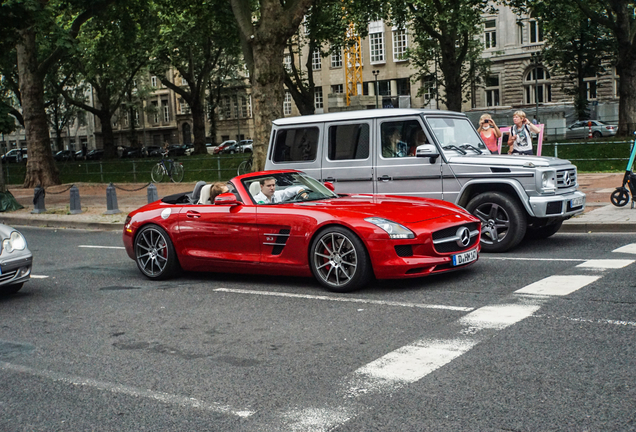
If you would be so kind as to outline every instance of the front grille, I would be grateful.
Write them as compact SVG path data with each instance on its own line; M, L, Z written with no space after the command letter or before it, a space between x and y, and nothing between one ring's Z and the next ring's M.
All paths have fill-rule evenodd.
M547 205L546 210L546 214L561 214L562 210L562 203L561 201L557 201L555 202L549 202Z
M1 276L0 277L0 283L3 282L12 280L15 276L17 272L18 269L15 269L15 270L3 272Z
M557 170L557 189L566 189L571 188L576 186L577 182L577 172L576 168L569 168L571 169Z
M475 222L451 227L438 231L434 232L432 236L435 250L440 253L448 253L455 252L469 248L475 245L479 236L480 224ZM468 228L470 239L467 245L464 246L459 240L458 233L459 229L463 227Z
M398 256L401 257L411 257L413 256L413 252L412 247L411 245L395 245L395 250Z

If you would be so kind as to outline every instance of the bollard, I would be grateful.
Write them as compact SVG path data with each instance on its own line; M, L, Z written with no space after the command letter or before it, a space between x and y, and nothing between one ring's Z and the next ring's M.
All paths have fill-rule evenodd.
M72 185L70 189L70 213L73 214L77 214L82 213L81 205L80 200L79 189L74 185Z
M107 188L107 211L103 214L116 214L122 212L118 208L116 192L114 185L111 182Z
M158 200L158 194L156 186L152 183L148 186L147 191L147 195L148 203L150 203L154 202Z
M45 190L39 184L34 190L34 197L33 201L34 205L34 210L30 213L34 214L38 214L46 212L45 205Z

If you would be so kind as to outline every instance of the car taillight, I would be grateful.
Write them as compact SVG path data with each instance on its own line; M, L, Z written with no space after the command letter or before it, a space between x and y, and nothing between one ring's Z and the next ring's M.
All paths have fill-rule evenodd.
M606 126L606 129L611 130L615 129L615 127L613 126Z

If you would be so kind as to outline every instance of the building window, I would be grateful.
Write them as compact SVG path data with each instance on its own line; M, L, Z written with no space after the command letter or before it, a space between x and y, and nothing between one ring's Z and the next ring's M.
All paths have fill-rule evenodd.
M340 94L344 93L344 88L343 84L338 84L336 85L332 85L331 88L331 93L336 94Z
M486 106L500 106L500 96L499 79L499 75L491 75L486 78L485 83L486 86L485 91L485 98Z
M485 29L485 49L489 49L496 48L497 44L496 39L496 20L492 19L494 20L489 20L485 21L484 25Z
M170 122L170 114L169 110L168 101L167 100L163 100L162 102L163 118L163 122L166 123Z
M123 117L124 119L124 127L128 127L130 124L129 112L123 104L120 109L120 112L124 112L125 113Z
M290 92L289 91L285 91L284 103L283 104L284 115L290 115L292 112L292 97Z
M584 82L586 87L586 96L587 100L593 100L597 99L597 81L596 77L592 77L588 78L584 78Z
M322 87L315 87L314 90L314 104L316 109L321 109L324 107L323 100L323 94Z
M153 117L153 123L159 123L159 112L158 101L152 101L151 103L152 107Z
M178 100L179 106L179 110L180 114L189 114L190 112L190 108L183 98L179 98Z
M248 118L248 106L247 99L245 96L241 96L240 101L241 99L241 117L244 118Z
M524 80L525 100L525 104L533 104L538 101L540 103L551 102L551 83L549 82L550 76L548 70L540 66L539 67L533 68L528 72L527 72Z
M134 111L134 124L137 128L140 125L139 120L139 111L140 110L136 109Z
M370 63L372 64L385 62L384 51L384 37L383 33L374 33L369 35L370 51Z
M408 46L408 42L406 30L403 29L399 30L395 30L392 32L393 38L393 61L402 61L406 60L406 53Z
M227 96L223 98L223 105L224 117L226 120L232 118L231 106L231 102L229 96L228 98Z
M338 47L338 51L332 52L331 57L331 67L334 68L338 68L342 67L343 63L342 54L342 49Z
M319 49L317 49L313 51L312 56L312 70L321 70L321 54Z
M425 106L427 105L434 99L435 93L435 79L433 75L430 75L422 80L422 94Z
M529 21L530 31L530 43L538 43L543 42L543 29L540 23L535 19Z
M151 86L153 87L157 87L157 77L155 76L151 76Z
M616 68L614 68L614 81L613 79L614 85L614 97L616 98L620 96L620 78L618 73L617 72Z
M292 59L291 54L285 54L284 59L284 67L289 73L292 69L291 65Z

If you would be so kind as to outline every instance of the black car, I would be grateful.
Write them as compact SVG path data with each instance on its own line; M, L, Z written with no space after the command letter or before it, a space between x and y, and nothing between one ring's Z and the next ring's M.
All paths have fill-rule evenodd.
M168 152L169 156L184 156L186 153L186 146L184 145L176 144L169 145Z
M142 148L138 147L124 147L122 151L121 158L140 158L144 156L143 151L142 153Z
M89 160L100 160L102 159L104 154L104 150L100 149L94 149L89 151L86 155L86 159Z
M162 147L158 146L147 146L146 148L146 152L149 157L154 157L161 156L162 151L163 151Z
M54 156L55 161L71 161L75 160L75 151L71 150L60 150L62 151L58 151Z
M2 156L2 162L6 163L27 162L27 149L12 149Z

